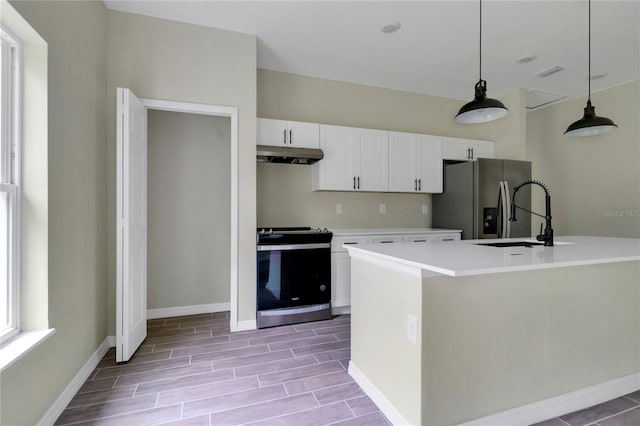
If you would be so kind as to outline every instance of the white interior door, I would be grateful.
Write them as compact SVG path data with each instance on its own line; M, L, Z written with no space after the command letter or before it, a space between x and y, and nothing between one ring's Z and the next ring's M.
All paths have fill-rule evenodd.
M116 362L128 361L146 337L147 287L147 109L142 103L128 88L117 88L117 95L117 296Z

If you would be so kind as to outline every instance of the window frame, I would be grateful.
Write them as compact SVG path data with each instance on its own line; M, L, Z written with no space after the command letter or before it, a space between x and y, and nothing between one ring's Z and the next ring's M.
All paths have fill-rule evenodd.
M9 198L8 202L9 224L8 229L9 239L7 243L8 259L7 307L8 315L8 327L0 329L0 347L5 343L20 333L20 217L21 193L20 186L21 170L21 156L22 74L22 62L23 46L21 40L3 25L0 25L0 39L2 43L9 47L8 52L2 49L3 53L7 58L0 63L3 75L8 72L11 78L0 81L3 86L2 91L9 90L11 95L4 99L0 100L3 104L0 113L3 124L0 138L1 164L0 183L0 192L7 193Z

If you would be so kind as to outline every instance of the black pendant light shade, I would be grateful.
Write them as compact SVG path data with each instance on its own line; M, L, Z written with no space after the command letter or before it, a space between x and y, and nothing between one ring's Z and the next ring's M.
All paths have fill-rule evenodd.
M584 116L570 125L564 133L565 135L573 137L591 136L606 133L618 127L613 121L605 117L600 117L595 114L595 107L592 106L590 99L589 98L587 105L584 109Z
M486 97L486 81L480 80L475 86L475 96L473 100L461 107L456 117L456 122L460 123L469 124L487 122L503 117L508 113L508 109L498 100Z
M589 0L589 18L588 31L589 37L588 46L588 76L589 80L588 91L588 99L586 107L584 109L584 114L582 118L572 123L563 134L568 136L575 137L591 136L606 133L618 127L613 121L605 117L598 117L595 113L595 107L592 106L590 96L591 66L591 0Z
M473 100L462 106L455 118L456 122L466 124L482 123L501 118L507 114L508 110L503 103L495 99L487 98L486 93L487 89L486 85L486 81L482 79L482 0L479 1L480 11L479 15L480 19L479 54L479 80L475 86L475 96Z

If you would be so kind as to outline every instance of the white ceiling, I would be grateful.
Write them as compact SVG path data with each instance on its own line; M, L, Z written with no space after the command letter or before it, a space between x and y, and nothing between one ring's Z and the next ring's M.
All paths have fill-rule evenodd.
M256 35L258 39L258 67L267 69L463 100L473 99L473 88L478 79L478 46L479 2L475 1L226 1L147 0L143 1L103 0L109 9L146 15ZM485 1L483 3L482 76L487 82L489 97L496 97L518 88L536 89L571 97L587 94L588 35L588 4L586 0ZM607 73L605 77L592 81L592 92L640 78L640 1L593 0L592 5L592 75ZM535 73L556 65L565 66L564 70L545 78L537 77ZM398 21L402 26L397 33L383 34L381 27L391 21ZM518 59L527 54L537 54L536 60L523 64L517 63Z

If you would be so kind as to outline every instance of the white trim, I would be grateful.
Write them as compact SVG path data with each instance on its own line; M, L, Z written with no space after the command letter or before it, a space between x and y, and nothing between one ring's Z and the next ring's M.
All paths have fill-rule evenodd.
M236 328L235 330L231 330L236 332L243 331L256 330L257 328L257 324L256 320L246 320L244 321L237 321Z
M100 361L107 352L110 346L109 339L115 336L110 336L104 340L87 361L65 389L37 424L40 425L52 425L61 414L82 386L92 373Z
M149 109L198 114L230 117L231 123L231 214L230 232L231 234L230 245L230 303L229 307L230 315L230 331L238 331L246 325L240 325L238 321L238 302L238 251L239 229L238 221L239 203L239 155L238 122L239 112L237 107L223 106L204 104L179 102L153 99L141 98L141 102Z
M348 373L382 412L393 425L408 425L411 423L404 418L404 417L387 399L384 395L364 374L352 361L349 361Z
M230 305L229 303L219 303L215 304L206 304L200 305L180 306L164 308L147 309L147 319L151 319L172 317L188 315L202 314L214 312L222 312L229 311Z
M478 426L483 425L490 426L497 425L524 426L554 418L564 414L583 409L624 395L640 389L640 372L610 381L557 396L498 413L489 416L463 423L459 426Z
M344 303L340 306L333 306L333 303L331 308L332 312L332 315L342 315L349 314L351 313L351 309L350 304L346 304Z
M115 335L111 336L107 336L107 339L109 348L117 346L116 345L116 339Z
M55 329L43 329L40 330L21 332L10 339L7 343L3 343L0 352L0 373L40 344L49 337L55 333Z

